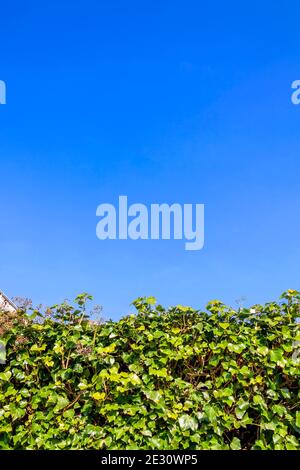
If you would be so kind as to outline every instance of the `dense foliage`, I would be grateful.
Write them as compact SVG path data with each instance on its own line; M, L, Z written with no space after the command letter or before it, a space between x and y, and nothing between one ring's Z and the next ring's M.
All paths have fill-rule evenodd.
M300 368L297 345L300 340L299 322L300 292L287 291L280 302L234 310L217 301L210 302L205 312L196 311L188 307L177 306L166 310L156 304L153 298L141 298L134 302L137 312L116 322L109 321L101 324L88 320L85 309L87 294L80 295L75 306L66 303L51 308L41 317L38 311L19 312L12 316L0 315L0 334L6 343L7 363L0 366L0 448L5 449L264 449L299 449L300 425Z

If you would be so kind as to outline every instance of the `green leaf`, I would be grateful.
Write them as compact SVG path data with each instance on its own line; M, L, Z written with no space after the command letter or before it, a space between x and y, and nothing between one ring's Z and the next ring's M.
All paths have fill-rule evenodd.
M39 346L36 344L35 344L29 349L33 352L40 352L45 350L47 346L46 344L41 344L43 345Z
M240 450L241 448L241 444L240 440L236 437L234 437L230 445L230 448L233 450Z
M281 417L283 417L286 413L286 408L284 406L278 405L273 405L272 407L272 411L276 414L277 414Z
M152 296L150 296L145 299L145 300L147 304L151 305L155 305L157 302L156 298Z
M296 414L296 425L300 430L300 411L297 411Z
M281 349L277 349L275 350L271 350L270 353L270 359L272 362L276 362L281 360L283 355L283 351Z
M9 371L4 372L0 373L0 380L7 381L9 381L12 375L13 374Z
M176 307L177 309L182 311L183 312L187 312L191 310L192 310L192 308L187 306L177 305Z
M257 348L258 355L259 354L265 356L267 355L269 351L268 347L265 346L261 346Z
M291 398L291 395L289 389L284 387L285 388L282 388L280 389L281 393L284 398L289 399Z
M96 392L92 394L93 399L97 401L101 401L105 399L106 394L103 392L99 393L101 392Z
M299 327L300 293L295 292L281 301L235 310L218 301L210 302L207 311L195 311L192 307L174 306L166 309L154 303L154 298L139 297L134 303L137 312L120 319L99 324L89 321L86 306L87 294L80 295L76 306L68 302L52 307L50 316L44 316L40 324L18 314L12 318L13 327L3 333L6 317L0 314L0 335L4 334L7 364L0 364L0 449L19 449L45 450L114 449L121 451L133 449L166 450L172 449L227 450L299 450L300 421L298 380L299 370L295 347L300 338Z
M244 416L249 406L249 402L243 400L239 400L235 409L235 414L238 419L242 419Z
M151 400L156 403L159 403L162 398L162 396L161 392L157 391L146 391L145 394L148 399Z
M57 399L56 406L55 404L54 412L60 411L62 409L66 407L69 403L68 399L62 396L58 396Z
M225 330L229 328L230 327L230 323L224 322L220 322L219 325L221 328Z
M72 409L68 409L70 410L66 410L63 414L64 418L67 418L72 419L74 417L75 413L76 412Z
M217 414L214 408L213 407L208 405L204 407L204 412L210 422L213 423L216 421L217 415Z
M188 430L196 431L198 428L198 421L193 417L187 414L184 414L179 418L178 422L180 427L183 431Z

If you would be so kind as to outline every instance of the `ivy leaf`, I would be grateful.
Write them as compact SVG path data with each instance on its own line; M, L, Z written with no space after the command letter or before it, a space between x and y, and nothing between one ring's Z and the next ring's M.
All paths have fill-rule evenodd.
M92 398L97 401L101 401L104 400L104 399L106 395L104 392L96 392L92 394Z
M151 400L156 403L159 403L162 398L162 394L158 391L148 391L144 393L149 400Z
M270 353L270 359L272 362L276 362L281 360L283 355L283 351L281 349L277 349L275 350L271 350Z
M155 305L157 302L156 298L152 296L150 296L145 299L145 300L147 304L151 305Z
M53 411L56 412L57 412L66 407L69 403L68 399L62 396L58 396L57 399L57 401Z
M227 346L227 347L230 352L234 352L238 354L240 354L246 347L246 345L242 343L238 344L234 344L230 343Z
M13 374L9 371L4 372L0 373L0 380L7 381L9 381L12 375Z
M224 322L220 322L219 325L221 328L225 330L229 328L230 327L230 323Z
M46 344L41 344L43 345L39 346L36 344L34 344L31 348L30 350L33 352L40 352L45 350L47 346Z
M269 348L265 346L259 346L257 349L258 354L265 356L268 354L269 350Z
M293 291L281 301L235 310L218 301L210 302L207 311L196 311L192 307L174 306L166 309L154 303L154 298L141 297L134 302L137 312L120 319L99 324L88 320L86 307L87 293L80 296L76 306L67 302L52 307L51 312L38 324L28 315L18 323L19 315L13 319L13 328L5 334L2 326L6 316L0 315L0 349L6 349L6 365L0 364L0 449L62 450L87 448L97 450L163 449L240 450L299 450L300 415L298 390L297 343L300 339L299 326L299 309L300 293Z
M235 409L235 414L238 419L242 419L244 416L249 406L249 402L248 401L240 400L237 404L237 405Z
M188 430L196 431L198 428L198 424L197 419L187 414L184 414L179 418L178 422L180 427L183 431Z
M298 410L296 413L296 425L300 430L300 413Z
M233 450L240 450L241 448L241 444L240 440L236 437L234 437L230 445L230 448Z
M67 418L72 419L74 417L75 413L76 412L72 409L68 409L70 410L66 410L63 414L64 418Z

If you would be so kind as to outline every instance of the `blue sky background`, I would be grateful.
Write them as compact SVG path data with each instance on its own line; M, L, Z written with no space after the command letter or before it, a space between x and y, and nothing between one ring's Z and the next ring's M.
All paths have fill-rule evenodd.
M8 294L31 297L34 302L50 304L88 290L104 308L104 316L116 319L129 312L129 303L139 295L154 295L165 305L180 303L202 308L209 299L218 298L231 304L244 295L248 304L271 300L288 288L300 288L299 269L300 200L299 191L300 147L300 107L291 104L291 82L300 78L300 7L294 2L186 1L65 1L40 2L30 1L2 2L0 36L0 79L7 82L7 105L0 107L0 150L1 172L0 197L0 288ZM95 234L97 205L104 202L116 203L120 194L128 195L129 203L204 203L206 207L205 248L197 252L184 251L184 241L99 241Z

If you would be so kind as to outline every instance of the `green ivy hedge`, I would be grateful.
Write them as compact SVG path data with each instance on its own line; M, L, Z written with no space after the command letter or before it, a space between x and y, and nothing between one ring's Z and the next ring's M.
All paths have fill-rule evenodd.
M76 300L75 306L66 303L50 308L43 316L37 311L19 312L13 315L0 314L0 334L6 343L7 363L0 366L0 449L268 449L300 449L300 366L296 342L300 340L299 321L300 293L290 290L285 293L280 301L234 310L217 301L210 302L204 312L181 306L166 309L156 303L154 298L140 298L134 302L138 314L127 316L117 322L108 321L102 324L90 321L86 314L86 302L90 297L83 293Z

